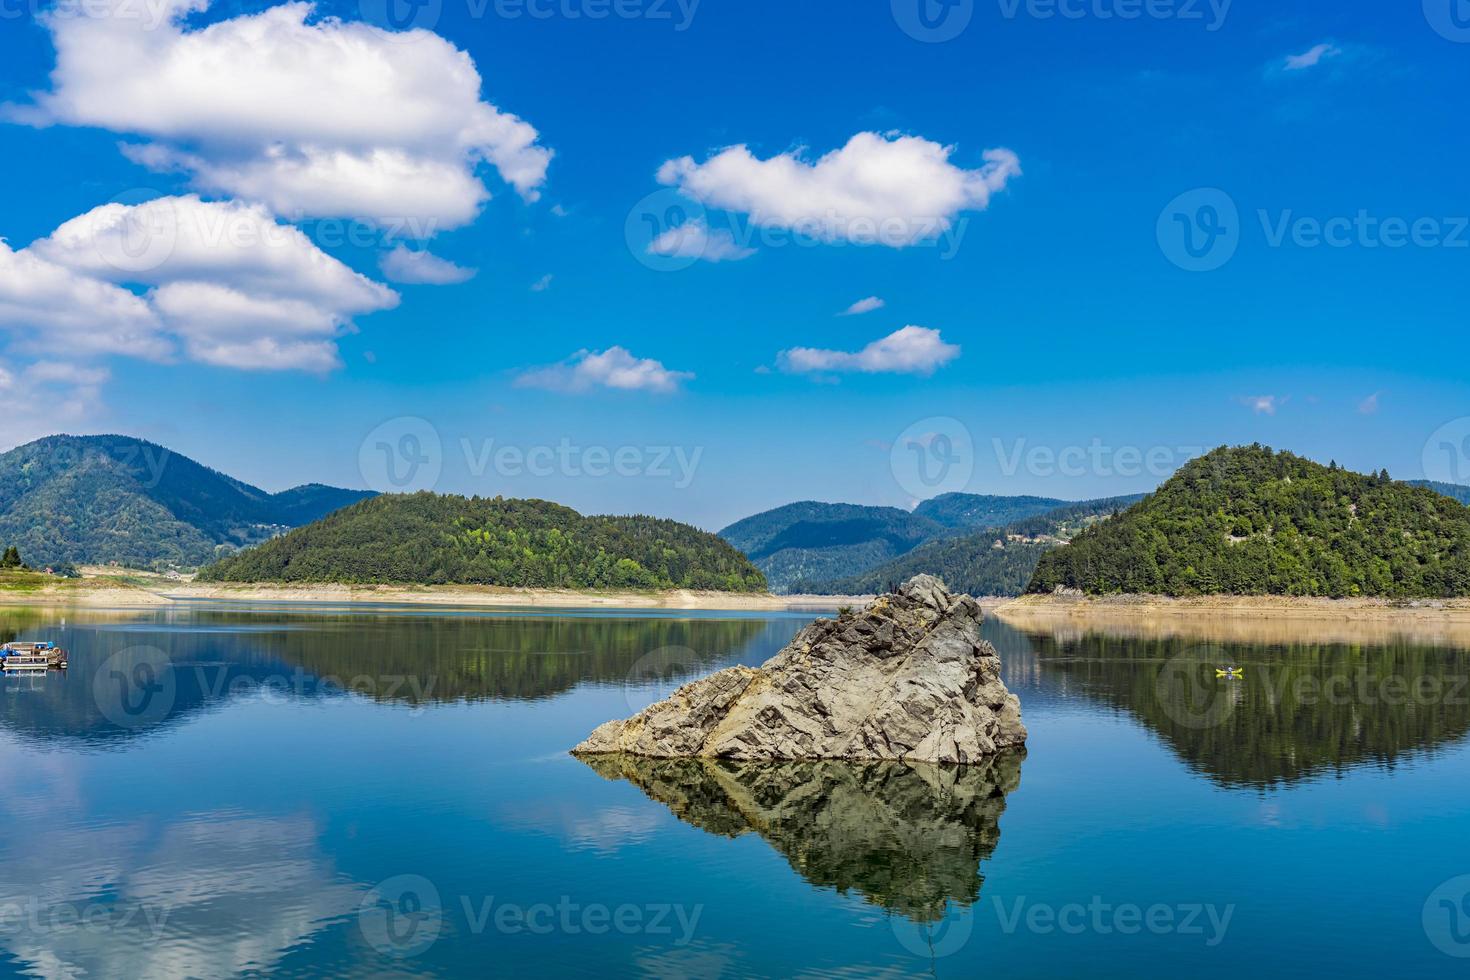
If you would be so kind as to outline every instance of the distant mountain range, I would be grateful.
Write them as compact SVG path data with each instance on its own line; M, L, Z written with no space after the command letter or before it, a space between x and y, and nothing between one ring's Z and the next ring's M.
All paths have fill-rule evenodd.
M1470 508L1435 487L1392 481L1387 472L1360 474L1258 445L1221 448L1189 462L1149 497L1117 517L1083 531L1067 546L1042 555L1029 592L1050 592L1060 586L1095 593L1273 595L1339 597L1456 597L1470 595Z
M1142 494L1066 504L1001 527L934 539L897 558L860 573L833 580L794 582L792 592L818 594L861 595L885 592L918 574L935 574L956 591L985 596L1019 595L1026 589L1043 554L1070 541L1076 534L1144 499Z
M813 502L794 503L749 517L722 530L719 535L747 554L765 574L774 592L834 594L880 592L891 581L900 582L920 572L948 573L951 587L968 591L983 584L982 593L991 594L1005 582L1007 592L1019 594L1029 580L1042 546L1003 556L991 554L996 530L1054 512L1065 511L1030 534L1034 537L1065 534L1064 524L1075 507L1085 514L1110 513L1119 506L1116 498L1077 504L1054 498L949 493L923 502L912 513L896 508Z
M235 549L254 545L367 497L372 493L311 484L272 494L225 475L153 443L117 435L79 437L60 435L38 440L0 455L0 543L18 548L24 560L33 567L111 563L147 568L197 567Z

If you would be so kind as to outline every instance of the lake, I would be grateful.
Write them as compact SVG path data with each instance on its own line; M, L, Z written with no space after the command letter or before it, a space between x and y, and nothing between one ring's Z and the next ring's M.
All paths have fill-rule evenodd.
M0 976L308 976L1005 977L1463 976L1470 963L1470 651L1450 644L1416 641L1224 643L1065 632L1029 635L986 621L1031 735L1026 753L963 769L831 763L749 765L570 758L565 751L603 720L629 715L690 679L726 665L763 663L813 614L185 607L137 612L0 611L0 639L52 639L71 651L68 673L0 681ZM1224 665L1243 668L1240 680L1216 676Z

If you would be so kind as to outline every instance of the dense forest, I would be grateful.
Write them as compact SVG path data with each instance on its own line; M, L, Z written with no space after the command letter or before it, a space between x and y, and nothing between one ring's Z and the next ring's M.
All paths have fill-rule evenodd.
M371 498L250 550L226 558L200 572L201 581L263 582L463 584L578 589L641 589L686 588L741 592L763 592L767 585L761 572L727 542L682 523L646 517L585 517L568 508L544 501L434 495L428 492Z
M1030 583L1042 555L1100 519L1106 518L1142 498L1137 495L1066 504L1022 519L1004 527L934 540L886 563L857 574L832 579L799 581L792 590L820 594L872 594L886 591L916 575L925 573L939 576L952 589L974 595L1021 595ZM1038 500L1043 498L1015 498L1022 500Z
M1141 504L1078 535L1069 546L1044 554L1028 590L1047 593L1061 586L1093 593L1218 594L1312 596L1445 597L1470 595L1470 508L1430 489L1392 481L1386 473L1363 475L1257 445L1221 449L1190 462Z
M370 494L310 484L273 494L234 479L158 445L127 437L111 436L50 436L0 454L0 538L17 545L28 563L39 568L115 562L137 568L194 567L214 559L220 553L263 541L287 528L302 525Z

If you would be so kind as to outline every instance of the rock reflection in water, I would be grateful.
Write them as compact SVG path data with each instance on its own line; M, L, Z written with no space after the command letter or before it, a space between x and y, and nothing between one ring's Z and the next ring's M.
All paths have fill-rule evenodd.
M925 924L943 919L947 901L969 906L978 901L982 880L979 866L993 854L1000 837L999 821L1008 794L1018 788L1023 752L1015 750L969 766L914 765L897 762L740 762L706 759L650 759L617 754L583 759L604 778L628 780L686 822L709 833L732 837L757 832L812 885L859 894L873 904Z

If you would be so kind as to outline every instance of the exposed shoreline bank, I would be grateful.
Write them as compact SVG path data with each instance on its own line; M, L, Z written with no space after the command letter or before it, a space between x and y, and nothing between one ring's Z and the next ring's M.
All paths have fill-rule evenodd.
M1061 636L1092 632L1141 637L1179 637L1228 642L1286 642L1290 640L1325 642L1381 642L1396 637L1448 644L1470 644L1470 599L1428 599L1401 601L1362 598L1333 599L1268 596L1218 596L1187 598L1131 595L1097 597L1070 595L1030 595L1007 601L994 609L997 619L1025 632L1048 632Z
M449 585L442 586L218 583L198 583L141 573L54 580L40 586L0 591L0 605L134 608L210 602L257 604L349 605L356 604L422 605L432 607L518 607L647 609L733 611L823 610L865 603L872 597L793 596L677 590L654 592L585 592L568 590Z

